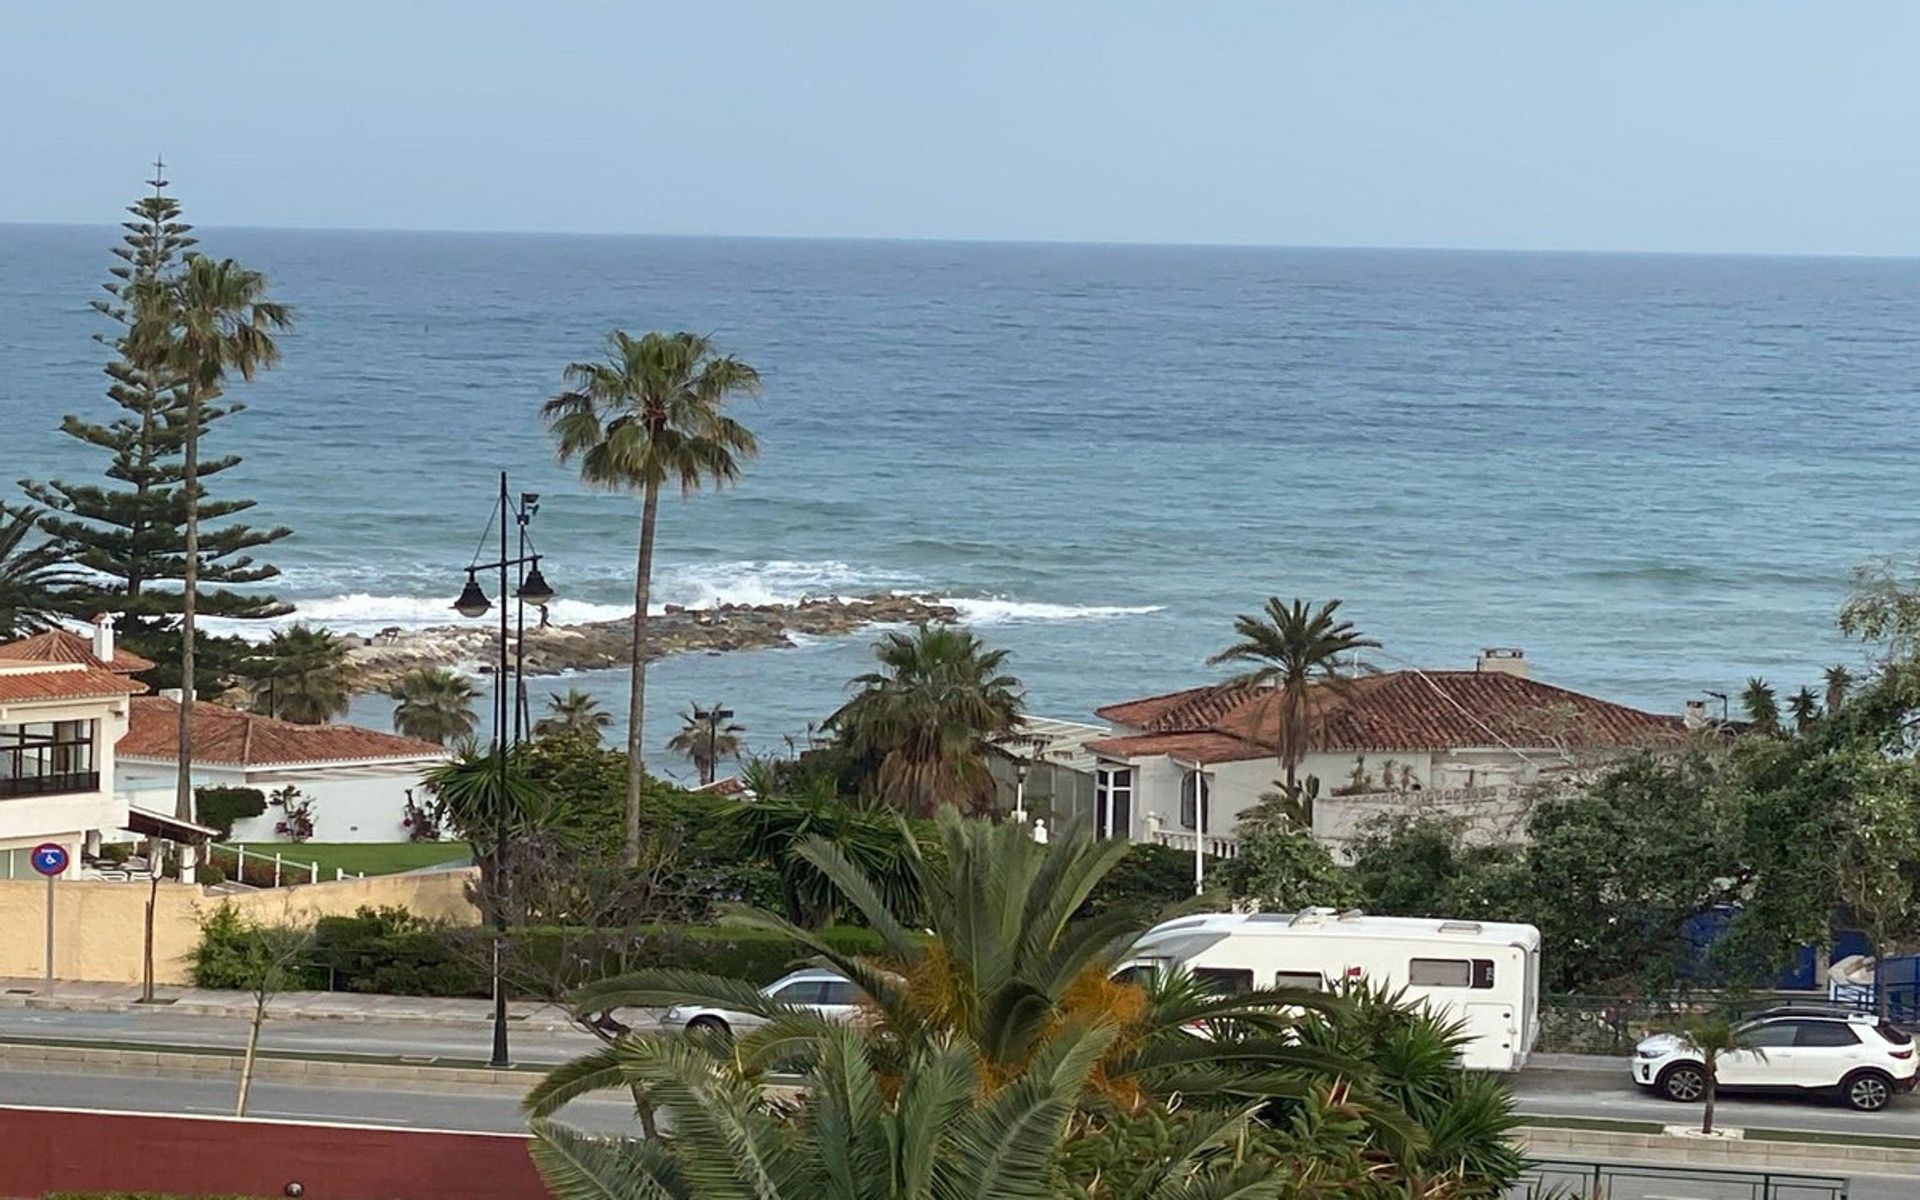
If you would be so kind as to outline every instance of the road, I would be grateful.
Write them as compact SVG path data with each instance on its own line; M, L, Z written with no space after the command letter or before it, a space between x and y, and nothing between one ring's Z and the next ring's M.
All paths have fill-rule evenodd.
M253 1088L247 1115L255 1117L410 1128L523 1133L527 1125L516 1093L493 1089L449 1090L405 1090L389 1085L350 1084L346 1085L257 1081ZM232 1115L237 1085L236 1078L0 1067L0 1097L15 1105L218 1115ZM564 1112L568 1123L599 1132L632 1132L633 1109L630 1097L612 1093L573 1101Z
M417 1020L374 1022L295 1018L274 1021L270 1016L262 1031L262 1048L319 1055L352 1054L484 1062L491 1053L491 1030L486 1024L440 1023ZM244 1047L248 1026L244 1018L172 1012L160 1007L122 1012L77 1011L31 1008L0 1008L0 1040L10 1036L99 1042L237 1049ZM513 1061L524 1063L558 1063L591 1049L599 1043L580 1031L512 1027L509 1038Z
M1676 1124L1696 1123L1701 1118L1698 1106L1674 1104L1640 1091L1625 1078L1624 1068L1618 1077L1589 1072L1526 1072L1509 1082L1518 1108L1523 1114L1558 1117L1600 1118ZM1834 1100L1821 1097L1720 1097L1716 1122L1729 1127L1826 1132L1868 1136L1920 1138L1920 1095L1897 1097L1889 1108L1876 1114L1854 1112Z

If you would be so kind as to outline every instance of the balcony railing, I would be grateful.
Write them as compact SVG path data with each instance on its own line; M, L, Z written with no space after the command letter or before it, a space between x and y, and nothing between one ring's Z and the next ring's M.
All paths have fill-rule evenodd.
M1150 833L1151 840L1158 844L1189 854L1195 851L1196 834L1192 832L1158 830ZM1233 858L1238 856L1240 843L1235 836L1219 836L1209 833L1202 840L1202 852L1216 858Z
M100 774L96 772L73 772L13 778L0 777L0 799L35 796L97 792L100 787Z

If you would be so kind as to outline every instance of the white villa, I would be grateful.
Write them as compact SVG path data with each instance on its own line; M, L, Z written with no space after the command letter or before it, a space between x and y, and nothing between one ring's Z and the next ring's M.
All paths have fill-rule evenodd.
M1685 718L1649 713L1532 680L1520 650L1483 650L1473 670L1402 670L1355 677L1343 690L1315 687L1309 748L1297 776L1321 781L1313 822L1315 836L1339 849L1377 814L1421 808L1462 815L1476 835L1492 841L1514 837L1525 808L1517 787L1644 744L1674 744L1686 736ZM1237 853L1236 820L1264 794L1278 790L1275 692L1213 685L1113 704L1097 710L1113 727L1112 735L1084 744L1096 760L1093 817L1099 835L1194 849L1197 837L1207 852L1227 857Z
M252 787L269 795L292 786L311 804L314 842L389 842L410 840L403 818L409 795L418 791L424 773L450 756L443 746L405 736L342 724L299 725L199 700L193 707L193 779L196 786ZM179 693L131 699L127 732L119 745L115 777L118 790L147 807L171 806L176 787ZM230 840L244 844L285 841L275 830L283 809L270 806L262 815L236 821Z
M30 878L29 850L45 841L64 845L77 875L103 840L119 840L130 834L181 840L208 832L168 816L172 804L156 811L136 806L115 787L116 746L127 729L133 696L145 688L129 676L153 664L115 647L110 619L97 621L92 639L59 629L0 646L0 878Z

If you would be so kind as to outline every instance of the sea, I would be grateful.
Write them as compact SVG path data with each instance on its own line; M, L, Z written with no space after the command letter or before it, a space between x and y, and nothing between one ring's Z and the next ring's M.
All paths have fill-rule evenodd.
M694 606L900 590L949 598L986 642L1004 648L1036 714L1086 720L1098 705L1217 678L1204 661L1267 596L1343 599L1343 613L1384 644L1376 665L1468 668L1482 646L1523 648L1536 678L1665 712L1761 675L1785 694L1864 654L1833 629L1855 565L1920 547L1920 260L200 229L204 250L261 268L297 318L279 367L235 391L247 409L215 427L207 452L242 456L212 494L257 500L247 519L295 531L265 553L298 620L359 633L459 621L448 607L484 538L501 470L540 500L532 531L563 622L629 613L639 502L586 488L558 462L535 412L571 361L595 358L609 330L697 330L760 370L765 394L738 406L763 448L737 487L664 502L655 588L659 602ZM62 416L108 417L97 297L117 230L13 225L0 239L0 480L89 477L100 460L58 429ZM775 650L667 658L651 668L647 741L659 748L692 703L731 707L756 753L800 747L871 662L872 631ZM534 696L580 686L624 719L625 679L615 671L533 681ZM351 719L384 725L388 702L365 696Z

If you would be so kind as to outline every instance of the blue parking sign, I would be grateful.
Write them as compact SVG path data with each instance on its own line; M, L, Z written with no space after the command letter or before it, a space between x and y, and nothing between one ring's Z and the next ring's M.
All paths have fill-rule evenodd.
M43 843L32 850L30 857L31 865L35 871L50 878L60 874L66 870L70 861L68 852L62 845L55 843Z

